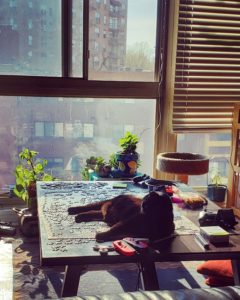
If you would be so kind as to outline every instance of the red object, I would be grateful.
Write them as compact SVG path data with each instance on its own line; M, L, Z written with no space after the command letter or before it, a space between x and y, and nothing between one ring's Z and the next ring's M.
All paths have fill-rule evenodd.
M165 190L167 194L168 193L173 194L173 187L171 186L165 186Z
M135 254L136 252L137 251L126 242L122 240L118 240L113 242L114 249L120 253L126 256L131 256Z
M197 272L204 275L213 276L220 276L233 278L233 272L232 267L231 260L220 260L222 261L214 260L210 260L204 262L197 267Z

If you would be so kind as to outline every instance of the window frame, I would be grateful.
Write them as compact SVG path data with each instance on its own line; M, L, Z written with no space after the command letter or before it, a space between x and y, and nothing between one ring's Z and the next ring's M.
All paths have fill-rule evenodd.
M153 82L112 81L88 80L88 60L89 56L88 43L89 21L89 0L83 0L83 24L84 28L83 33L83 78L71 77L70 73L71 69L71 42L72 0L61 0L62 14L62 43L61 47L62 57L62 77L56 77L35 76L15 75L0 75L0 95L18 96L59 97L77 97L110 98L124 98L147 99L157 99L159 96L159 89L160 75L162 68L160 67L164 60L160 54L160 36L161 30L160 13L157 13L156 34L155 67L155 74ZM157 0L157 8L158 12L167 6L166 0Z
M70 77L71 63L71 17L72 0L61 0L62 12L62 43L61 47L62 55L62 77L56 77L35 76L13 75L0 75L0 96L23 96L50 97L79 98L90 98L99 99L103 98L136 99L143 99L156 100L156 112L155 116L156 122L156 127L154 141L153 177L159 178L159 173L155 168L156 161L155 160L157 153L172 149L176 146L176 134L172 142L173 135L170 132L168 124L169 108L168 86L167 65L171 64L169 60L170 55L166 56L167 51L168 33L167 26L175 21L175 15L171 13L171 8L179 5L173 0L157 0L156 44L155 47L155 60L154 81L150 82L124 81L101 81L88 79L88 62L89 56L88 43L89 21L89 0L83 0L83 74L82 78ZM166 139L169 143L161 142Z

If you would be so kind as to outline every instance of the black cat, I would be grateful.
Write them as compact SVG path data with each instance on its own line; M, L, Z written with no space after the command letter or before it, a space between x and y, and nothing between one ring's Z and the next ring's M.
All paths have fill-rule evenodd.
M78 214L75 218L76 222L103 221L107 223L110 227L110 229L104 232L100 232L96 233L96 241L107 241L121 239L125 237L140 237L147 238L152 241L168 236L174 232L175 226L173 220L173 208L171 199L167 194L158 192L151 192L142 198L132 195L120 195L108 200L92 203L84 206L70 207L68 210L69 214Z

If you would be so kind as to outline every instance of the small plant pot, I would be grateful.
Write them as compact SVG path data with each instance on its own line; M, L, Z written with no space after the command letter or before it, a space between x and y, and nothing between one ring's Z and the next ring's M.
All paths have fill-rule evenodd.
M13 211L17 213L18 217L19 228L23 235L27 237L37 237L39 234L38 220L38 216L36 215L35 210L32 211L31 209L27 208L22 209L14 208L13 207Z
M104 178L108 178L110 175L111 171L111 167L107 165L103 165L105 166L96 167L95 170L96 174L100 177Z
M136 175L137 171L137 164L139 157L139 155L137 154L128 154L116 153L116 159L118 163L118 173L123 177L133 177Z
M227 186L223 185L219 185L209 184L207 190L207 195L210 200L217 202L224 202L225 200L226 193L227 189Z

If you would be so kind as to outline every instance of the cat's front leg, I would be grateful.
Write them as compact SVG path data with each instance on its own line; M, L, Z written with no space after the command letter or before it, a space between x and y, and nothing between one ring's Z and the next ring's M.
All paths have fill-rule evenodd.
M68 212L71 216L72 215L80 213L85 210L85 207L83 206L78 206L74 207L70 207L68 208Z
M98 211L91 211L79 213L76 217L75 215L75 221L78 223L82 222L99 221L103 221L103 218L101 210L100 211L96 210Z
M97 241L102 242L107 241L111 241L119 239L122 239L126 237L145 237L142 231L142 226L144 226L143 222L143 218L141 214L137 214L131 218L124 221L121 221L112 226L109 230L102 232L97 232L95 237Z
M100 242L98 243L109 241L121 240L122 239L125 237L128 237L124 234L112 235L110 231L110 230L102 232L97 232L95 236L96 240L96 242Z

